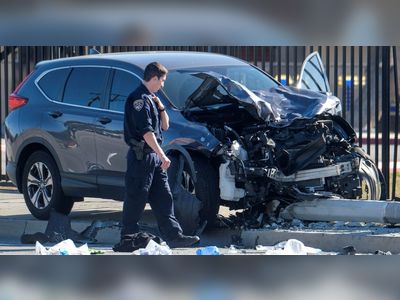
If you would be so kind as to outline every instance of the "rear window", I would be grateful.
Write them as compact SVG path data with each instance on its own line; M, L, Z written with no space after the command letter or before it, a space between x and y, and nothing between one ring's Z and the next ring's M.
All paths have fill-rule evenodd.
M62 91L69 73L71 69L69 68L64 68L62 69L52 70L43 76L38 82L39 87L48 98L55 101L60 101L62 95Z
M108 68L92 67L75 67L71 72L66 85L63 100L64 103L72 104L75 105L92 107L97 108L101 107L101 102L102 94L106 85L107 75L108 77L109 70Z
M115 111L123 112L125 103L127 98L131 92L135 90L140 85L141 81L140 79L132 74L125 71L116 70L113 80L110 97L109 98L109 109Z

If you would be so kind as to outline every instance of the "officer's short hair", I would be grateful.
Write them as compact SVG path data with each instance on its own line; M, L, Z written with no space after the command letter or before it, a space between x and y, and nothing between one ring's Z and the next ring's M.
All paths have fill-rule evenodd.
M158 79L167 74L168 72L168 70L161 64L157 62L152 62L146 66L144 73L144 79L145 81L149 81L155 76L157 76Z

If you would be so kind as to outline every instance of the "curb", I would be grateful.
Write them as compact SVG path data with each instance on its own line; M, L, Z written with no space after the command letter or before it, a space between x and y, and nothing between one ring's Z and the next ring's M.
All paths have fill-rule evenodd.
M282 230L273 230L263 229L261 230L243 230L241 236L242 240L245 247L253 248L257 245L261 245L272 246L280 242L289 240L290 239L296 239L302 242L306 246L320 249L329 252L338 252L342 251L344 247L353 246L358 253L373 253L378 250L385 251L385 252L389 251L393 254L397 254L400 253L400 228L384 234L373 234L370 230L355 232L356 231L337 232L296 231Z

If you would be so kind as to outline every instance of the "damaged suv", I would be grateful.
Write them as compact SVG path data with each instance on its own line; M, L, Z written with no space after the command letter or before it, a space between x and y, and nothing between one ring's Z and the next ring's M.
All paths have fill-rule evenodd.
M7 175L23 194L27 205L33 215L41 219L48 219L51 208L69 214L75 201L82 201L84 197L99 197L123 200L127 149L123 137L123 109L126 98L140 83L145 66L152 61L159 61L169 69L167 81L159 96L170 116L170 129L164 133L164 149L172 163L168 171L171 189L174 197L176 214L186 232L191 232L215 221L220 205L235 209L246 209L255 218L263 217L273 200L278 200L280 206L309 199L335 196L352 199L376 199L385 198L383 178L374 163L362 149L355 145L356 134L346 121L337 114L342 110L340 100L331 95L328 82L318 53L311 53L304 62L298 87L285 87L258 68L235 58L217 54L185 52L139 52L118 54L103 54L41 62L9 98L10 113L6 120Z

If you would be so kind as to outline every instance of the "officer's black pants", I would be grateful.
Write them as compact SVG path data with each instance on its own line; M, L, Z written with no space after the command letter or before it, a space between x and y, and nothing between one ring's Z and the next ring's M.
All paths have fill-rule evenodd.
M161 168L161 160L155 152L144 154L143 160L137 160L134 152L129 150L127 158L127 172L125 178L126 193L123 208L122 228L121 235L137 233L139 230L138 222L141 217L147 202L149 202L154 213L157 219L160 232L163 239L168 241L175 238L183 232L174 214L173 204L173 200L168 181L167 174Z

